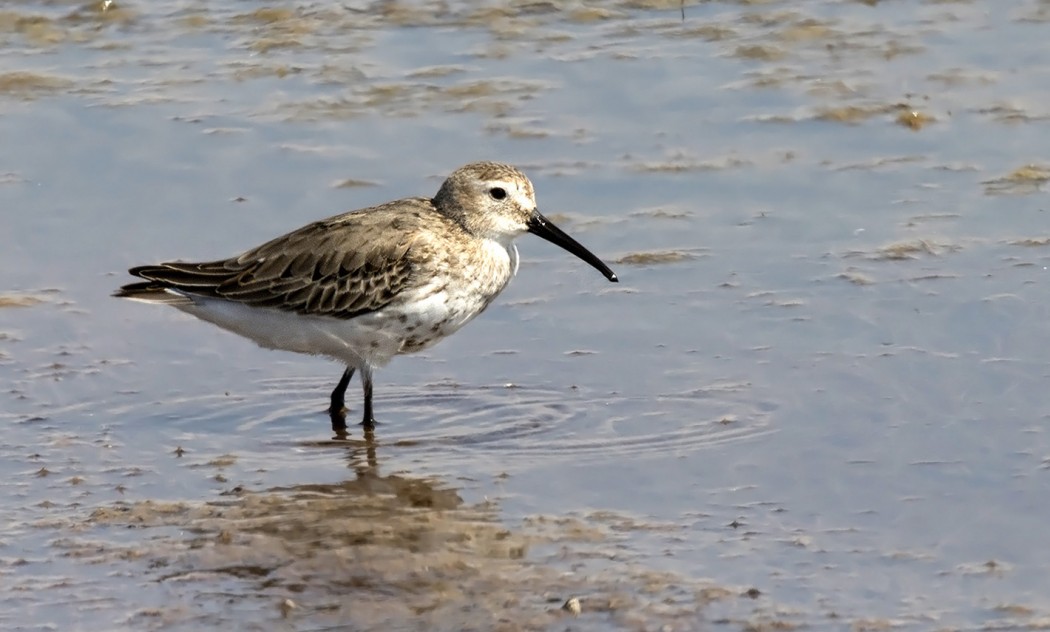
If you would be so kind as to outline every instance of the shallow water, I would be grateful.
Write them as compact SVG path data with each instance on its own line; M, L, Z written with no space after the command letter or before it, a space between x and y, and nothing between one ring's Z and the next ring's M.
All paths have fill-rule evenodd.
M1050 67L1039 53L1049 12L1044 2L839 2L413 3L265 5L252 3L22 3L0 10L0 139L0 381L4 437L0 444L0 627L7 629L574 629L1042 629L1050 626L1047 479L1047 321L1046 132ZM376 377L376 439L332 440L323 406L341 368L324 360L270 352L173 311L109 299L131 264L226 256L322 216L402 196L432 194L450 169L485 157L513 162L533 176L542 210L616 269L619 286L549 244L524 237L520 275L484 316L425 355L397 359ZM580 599L579 617L560 608L572 596Z

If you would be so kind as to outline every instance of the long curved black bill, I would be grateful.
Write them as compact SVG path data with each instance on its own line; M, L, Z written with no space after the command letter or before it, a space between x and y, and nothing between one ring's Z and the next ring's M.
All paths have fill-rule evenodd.
M611 282L619 282L616 274L596 256L575 240L552 223L538 211L534 211L533 215L527 223L528 232L538 236L558 246L575 255L598 270Z

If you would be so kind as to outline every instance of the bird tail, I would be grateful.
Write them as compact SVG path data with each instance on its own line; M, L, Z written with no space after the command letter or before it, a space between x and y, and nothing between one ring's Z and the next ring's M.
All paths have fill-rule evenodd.
M124 285L112 294L112 296L149 303L178 305L192 302L188 297L160 283L152 281L147 281Z

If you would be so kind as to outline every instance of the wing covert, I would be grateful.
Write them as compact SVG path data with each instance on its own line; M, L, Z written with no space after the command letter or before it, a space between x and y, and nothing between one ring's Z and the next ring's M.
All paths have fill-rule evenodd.
M277 308L302 314L350 318L378 310L388 304L411 283L414 269L411 258L411 231L391 231L380 223L383 215L357 212L314 223L229 259L199 263L173 262L133 268L131 273L166 288L173 288L189 294L219 298L255 306ZM401 240L389 240L390 235L401 235Z

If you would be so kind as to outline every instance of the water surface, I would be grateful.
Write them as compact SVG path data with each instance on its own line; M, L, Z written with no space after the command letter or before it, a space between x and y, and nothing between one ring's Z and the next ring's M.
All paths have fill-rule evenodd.
M386 3L270 5L238 2L17 4L0 11L0 139L0 371L4 438L0 445L0 622L5 629L576 629L1041 629L1050 616L1047 548L1047 323L1046 132L1050 78L1042 44L1049 14L1043 2L828 2ZM520 275L484 316L425 355L397 359L376 378L377 440L332 441L323 407L341 368L324 360L266 351L176 312L108 298L136 263L227 256L322 216L403 196L432 194L451 169L479 158L512 161L533 176L541 209L615 268L619 286L549 244L524 236ZM581 600L578 618L560 608L572 596Z

